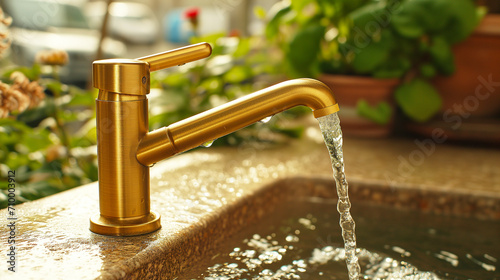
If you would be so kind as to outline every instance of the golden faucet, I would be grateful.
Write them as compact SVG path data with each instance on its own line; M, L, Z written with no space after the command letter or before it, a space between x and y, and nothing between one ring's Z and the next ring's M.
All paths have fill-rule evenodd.
M331 114L338 111L338 105L330 89L321 82L310 79L297 79L280 83L162 128L149 132L148 125L148 103L146 95L150 92L150 72L208 57L211 53L211 46L206 42L136 59L112 59L93 61L93 84L99 91L96 106L100 213L90 218L90 230L98 234L121 236L137 235L152 232L161 227L159 214L150 210L149 168L155 163L176 154L199 146L208 141L216 139L270 116L296 106L303 105L311 108L316 118Z

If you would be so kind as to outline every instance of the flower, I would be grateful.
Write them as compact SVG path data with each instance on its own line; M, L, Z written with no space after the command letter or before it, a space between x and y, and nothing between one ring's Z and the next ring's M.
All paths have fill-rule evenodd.
M22 112L29 108L32 108L39 104L43 100L45 96L43 89L36 81L30 81L23 73L15 71L11 75L12 85L0 82L0 118L6 118L10 114L14 112Z
M6 27L5 29L6 30L1 30L0 33L0 56L2 56L3 52L9 48L11 44L11 40L9 32ZM12 17L6 17L2 9L0 7L0 23L7 27L11 25L12 21Z
M38 105L45 97L44 90L42 86L36 81L30 81L23 73L16 71L11 74L10 78L13 82L12 88L21 92L30 97L30 103L29 108L32 108Z
M69 57L66 51L60 50L41 50L43 51L39 51L36 55L36 61L39 63L47 65L55 65L62 66L67 64L69 59Z
M8 116L10 112L18 111L22 111L28 108L29 104L29 97L16 90L12 89L10 85L0 82L0 117L4 118Z

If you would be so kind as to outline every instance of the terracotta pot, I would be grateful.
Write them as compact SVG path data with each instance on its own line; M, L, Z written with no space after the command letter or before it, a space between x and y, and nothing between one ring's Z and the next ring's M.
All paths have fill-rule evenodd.
M323 74L318 78L331 88L336 97L340 107L339 116L341 122L342 130L345 135L368 137L384 137L388 135L392 132L393 124L393 119L387 125L380 125L357 114L356 109L357 104L360 99L366 100L371 106L375 106L384 101L392 105L394 104L392 96L395 88L399 83L399 79L378 79L367 77Z
M443 99L443 103L442 112L450 112L464 116L490 117L500 113L500 15L494 15L492 14L485 17L481 23L470 37L464 41L456 45L453 49L456 67L456 71L452 76L446 77L439 77L434 80L434 84L439 91Z

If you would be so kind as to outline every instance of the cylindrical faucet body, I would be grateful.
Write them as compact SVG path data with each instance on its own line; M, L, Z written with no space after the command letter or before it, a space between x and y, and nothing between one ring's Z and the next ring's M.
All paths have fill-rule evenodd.
M131 96L138 100L119 101L103 100L98 99L96 103L98 139L98 149L100 200L107 203L101 203L100 208L101 215L108 217L136 217L143 216L149 213L149 188L136 188L149 183L149 168L142 165L136 160L136 148L141 140L148 131L148 119L147 110L148 106L146 96Z
M94 223L91 223L91 230L98 233L111 231L112 235L124 235L145 233L159 227L159 221L152 223L157 218L155 213L150 213L149 168L139 163L136 158L136 147L148 131L148 103L145 95L133 95L119 94L100 90L99 95L96 101L97 127L99 189L100 207L100 215L94 218ZM131 225L139 224L144 225L143 227L131 227ZM103 227L99 224L108 225Z
M148 103L146 95L150 92L150 72L168 67L182 64L204 58L210 55L211 51L210 45L206 43L201 43L182 48L136 59L110 59L93 62L93 86L99 89L99 95L96 103L98 160L100 213L90 218L90 230L99 234L123 236L145 234L161 228L160 215L150 209L149 167L141 164L137 159L136 155L139 144L148 132Z

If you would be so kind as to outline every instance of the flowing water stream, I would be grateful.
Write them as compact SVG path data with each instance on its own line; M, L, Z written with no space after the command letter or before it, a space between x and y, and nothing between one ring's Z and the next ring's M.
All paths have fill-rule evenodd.
M356 255L356 246L355 223L350 213L351 205L348 194L348 185L344 169L344 163L342 146L343 142L339 119L337 113L335 113L322 117L318 118L318 120L323 137L331 158L334 177L336 184L338 198L337 209L340 215L340 225L342 229L342 235L344 242L344 246L348 271L350 280L355 280L359 279L360 272L360 268L357 256Z

